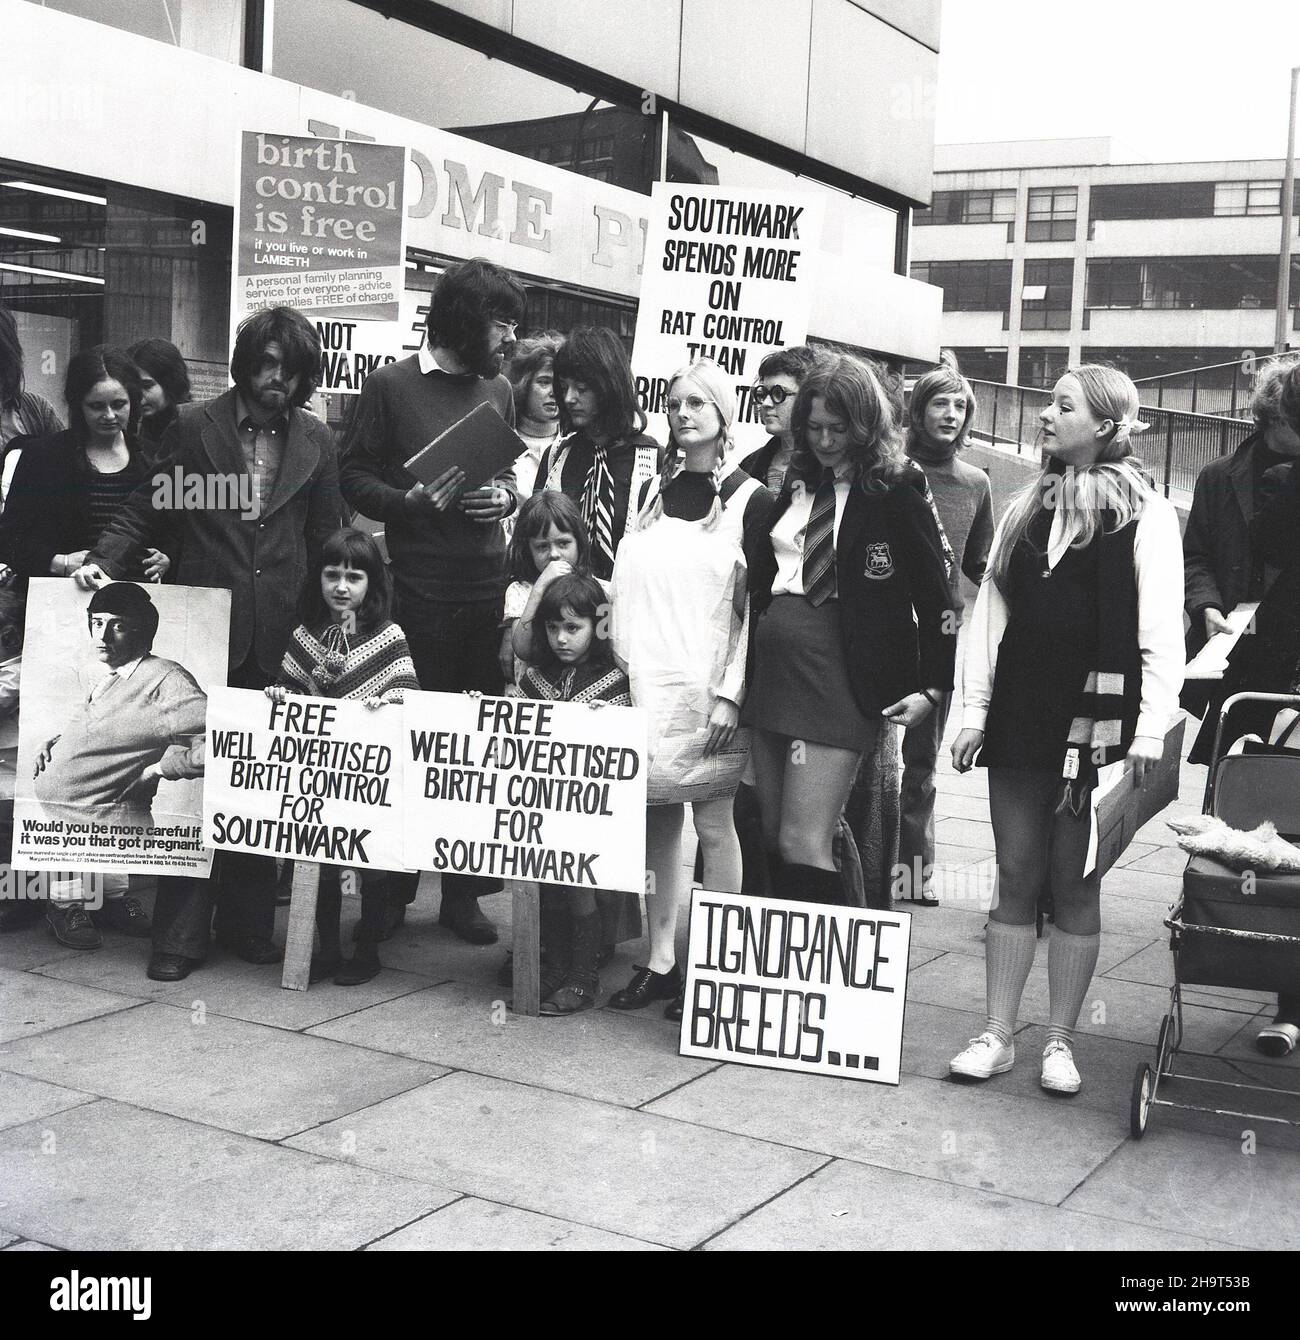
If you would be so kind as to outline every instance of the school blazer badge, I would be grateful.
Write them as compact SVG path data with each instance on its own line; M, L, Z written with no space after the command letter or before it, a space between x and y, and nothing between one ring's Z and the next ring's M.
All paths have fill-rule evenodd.
M863 576L875 580L882 580L894 575L894 563L888 542L875 542L868 545Z

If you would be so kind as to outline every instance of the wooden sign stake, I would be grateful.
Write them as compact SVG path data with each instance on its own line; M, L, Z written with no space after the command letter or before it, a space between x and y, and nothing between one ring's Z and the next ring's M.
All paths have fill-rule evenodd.
M509 881L508 886L512 895L513 945L513 1013L537 1017L540 1013L540 901L538 884L534 882Z
M315 862L295 861L294 866L289 916L283 962L281 987L289 990L304 991L308 989L312 954L316 927L316 909L320 877L320 864Z

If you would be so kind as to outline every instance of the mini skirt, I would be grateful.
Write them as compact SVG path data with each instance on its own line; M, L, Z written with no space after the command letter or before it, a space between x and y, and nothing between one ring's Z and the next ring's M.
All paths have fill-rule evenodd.
M802 596L777 595L756 625L754 674L742 718L745 724L759 730L860 753L873 746L880 722L866 718L857 706L848 678L844 654L838 601L830 600L816 608Z

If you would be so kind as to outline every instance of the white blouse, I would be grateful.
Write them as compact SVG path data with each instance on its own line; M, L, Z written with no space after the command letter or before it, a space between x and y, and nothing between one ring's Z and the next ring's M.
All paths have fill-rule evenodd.
M1147 502L1136 524L1134 555L1138 593L1138 637L1142 664L1140 708L1135 735L1162 739L1177 716L1185 666L1183 623L1184 579L1182 541L1176 510L1166 498L1156 497ZM991 698L999 646L1010 616L1007 601L990 576L986 576L980 587L973 614L964 631L965 645L961 668L962 728L983 731ZM1061 511L1054 515L1048 546L1047 565L1053 569L1069 547ZM1003 524L998 525L994 548L1001 542Z
M804 596L805 592L802 578L803 546L816 492L815 487L803 486L796 480L790 504L771 531L771 540L777 564L777 571L771 594ZM843 514L852 484L852 467L846 465L836 477L833 542L837 542Z

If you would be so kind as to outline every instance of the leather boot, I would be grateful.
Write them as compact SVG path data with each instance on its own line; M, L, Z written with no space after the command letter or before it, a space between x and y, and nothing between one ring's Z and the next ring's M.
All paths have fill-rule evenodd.
M789 900L823 904L841 905L841 879L838 872L805 865L784 865L777 874L773 896Z
M571 950L568 970L561 984L540 1005L540 1014L550 1016L573 1014L593 1008L596 1002L599 982L595 964L599 949L601 925L599 914L595 912L586 915L570 918Z

